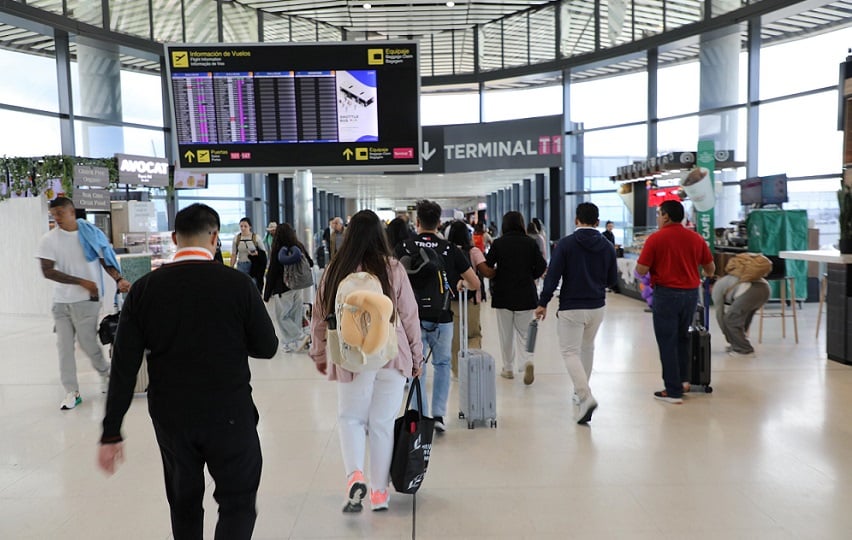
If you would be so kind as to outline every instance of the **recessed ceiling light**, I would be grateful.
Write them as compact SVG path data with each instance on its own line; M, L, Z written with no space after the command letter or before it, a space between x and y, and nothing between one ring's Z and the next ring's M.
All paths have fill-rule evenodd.
M369 3L364 3L362 7L363 7L363 9L367 10L371 9L372 5Z
M446 4L447 7L453 7L455 6L455 2L453 1L447 1Z

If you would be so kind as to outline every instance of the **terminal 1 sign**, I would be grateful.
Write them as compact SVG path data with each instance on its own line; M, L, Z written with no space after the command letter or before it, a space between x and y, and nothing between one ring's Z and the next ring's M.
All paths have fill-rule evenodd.
M424 173L451 173L506 169L543 168L558 167L562 165L563 141L563 120L561 115L487 123L423 127L424 144L421 151Z

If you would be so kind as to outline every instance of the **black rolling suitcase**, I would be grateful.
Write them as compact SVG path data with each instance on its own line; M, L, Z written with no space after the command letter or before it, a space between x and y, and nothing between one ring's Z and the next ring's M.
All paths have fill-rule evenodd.
M710 279L704 281L701 288L702 298L695 315L694 321L689 330L690 342L690 356L688 364L688 379L692 392L702 392L711 393L713 390L711 386L711 337L709 331Z

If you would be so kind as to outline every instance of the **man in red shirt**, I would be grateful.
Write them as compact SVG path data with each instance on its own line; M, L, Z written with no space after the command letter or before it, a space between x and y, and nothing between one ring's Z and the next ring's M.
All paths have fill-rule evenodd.
M682 404L683 382L687 374L687 364L689 356L689 339L688 330L696 310L701 279L698 272L699 265L707 277L716 273L712 255L706 242L701 236L683 226L684 209L680 201L669 201L662 202L657 213L658 231L648 237L636 265L637 274L644 275L650 272L653 289L653 321L655 336L658 344L665 390L654 393L655 398L669 403Z

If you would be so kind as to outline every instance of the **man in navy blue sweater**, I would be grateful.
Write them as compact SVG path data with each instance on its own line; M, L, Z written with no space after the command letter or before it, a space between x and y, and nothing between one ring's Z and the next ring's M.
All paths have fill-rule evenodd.
M584 201L577 206L574 233L561 239L553 251L535 317L544 320L548 305L558 284L562 282L559 298L558 331L561 353L574 386L574 414L578 424L587 424L598 405L590 390L589 381L593 364L595 338L604 316L606 289L616 284L617 274L616 258L614 247L596 228L599 222L599 211L596 205Z

